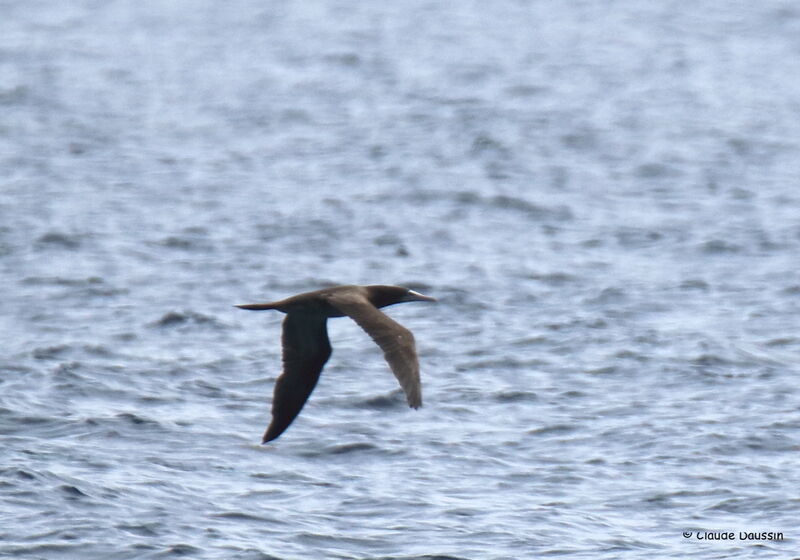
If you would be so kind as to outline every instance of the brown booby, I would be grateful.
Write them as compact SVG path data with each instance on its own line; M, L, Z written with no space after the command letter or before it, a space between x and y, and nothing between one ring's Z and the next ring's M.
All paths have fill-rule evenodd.
M328 318L348 316L364 329L384 352L384 356L406 395L409 406L416 409L422 405L419 367L414 338L410 331L381 312L379 308L403 302L437 300L404 287L380 285L365 286L339 286L300 294L275 302L238 305L236 307L249 310L277 310L286 314L282 328L282 349L283 371L276 381L272 405L272 420L263 437L262 444L278 438L298 415L314 388L322 370L332 352L326 328Z

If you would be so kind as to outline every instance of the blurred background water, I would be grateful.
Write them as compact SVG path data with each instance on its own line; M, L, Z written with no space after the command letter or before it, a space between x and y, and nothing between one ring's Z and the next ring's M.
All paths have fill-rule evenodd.
M799 326L800 10L794 1L547 1L354 3L341 1L271 2L0 1L0 539L0 555L24 558L381 559L618 558L790 558L797 550L800 474ZM244 313L232 304L279 298L334 283L402 283L441 299L439 305L398 306L387 311L417 334L426 406L409 410L377 348L349 319L329 322L334 354L302 416L274 445L260 446L280 357L280 313ZM783 531L784 541L738 539L738 531ZM736 531L734 541L698 541L697 531Z

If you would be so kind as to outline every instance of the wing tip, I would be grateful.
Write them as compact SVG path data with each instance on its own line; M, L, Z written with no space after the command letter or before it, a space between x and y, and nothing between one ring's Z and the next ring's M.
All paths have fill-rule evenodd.
M278 438L285 430L285 428L277 430L271 425L265 432L262 438L261 444L263 445L272 441Z

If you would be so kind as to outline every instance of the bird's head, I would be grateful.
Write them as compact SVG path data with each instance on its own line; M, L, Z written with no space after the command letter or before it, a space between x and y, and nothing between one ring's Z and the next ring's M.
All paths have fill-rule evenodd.
M368 294L368 298L372 304L379 308L399 303L416 301L433 302L437 301L435 298L421 294L406 287L379 285L366 286Z

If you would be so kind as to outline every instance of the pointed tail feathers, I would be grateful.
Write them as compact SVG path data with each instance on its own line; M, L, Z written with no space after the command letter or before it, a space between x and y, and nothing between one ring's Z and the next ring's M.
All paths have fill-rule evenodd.
M236 305L234 306L241 309L252 310L267 310L278 309L274 303L255 303L253 304L244 304Z

